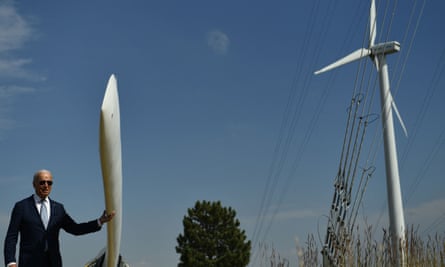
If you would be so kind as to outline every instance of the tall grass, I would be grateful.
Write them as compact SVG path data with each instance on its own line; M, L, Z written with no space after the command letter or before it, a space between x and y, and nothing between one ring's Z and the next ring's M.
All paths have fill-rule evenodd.
M372 227L367 227L360 236L360 234L347 238L342 248L337 251L337 261L333 266L394 266L398 265L396 255L404 255L405 262L403 266L429 266L434 267L438 266L445 267L445 238L443 234L438 233L432 236L426 237L426 240L422 240L417 230L412 227L405 232L405 241L400 243L398 247L391 246L391 239L387 231L383 229L383 236L380 242L373 239L372 232ZM307 266L322 266L323 258L319 248L322 244L318 245L313 235L309 235L307 239L305 248L300 248L297 244L297 255L300 267ZM279 265L270 265L274 267Z
M383 236L380 242L372 238L373 228L369 227L364 230L362 235L358 234L347 239L344 246L340 251L339 259L336 265L341 266L397 266L397 259L396 255L404 255L404 266L445 266L445 238L443 234L436 234L428 237L423 241L417 231L412 227L405 232L405 241L401 242L395 248L391 244L391 238L388 231L383 230ZM321 253L317 253L318 250L313 236L309 236L307 246L304 250L303 257L299 257L300 267L305 266L319 266L322 257Z
M261 258L260 267L290 267L290 264L288 260L280 255L276 249L272 246L271 248L265 244L260 244Z

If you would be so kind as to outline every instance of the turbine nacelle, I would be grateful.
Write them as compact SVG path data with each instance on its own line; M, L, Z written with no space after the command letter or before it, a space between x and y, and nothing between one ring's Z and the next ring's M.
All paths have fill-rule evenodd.
M368 49L371 50L371 55L376 56L380 54L390 54L395 53L400 51L400 43L396 41L390 41L392 42L388 42L377 44Z
M314 72L315 75L331 70L338 67L352 62L363 58L369 56L374 60L375 57L379 55L383 55L395 53L400 51L400 43L396 41L389 42L381 43L374 45L369 48L362 48L355 51L344 57L325 67L319 70Z

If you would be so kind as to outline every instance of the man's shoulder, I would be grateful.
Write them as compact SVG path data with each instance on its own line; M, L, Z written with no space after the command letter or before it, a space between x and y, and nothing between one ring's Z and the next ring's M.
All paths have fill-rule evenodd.
M51 208L52 212L55 212L60 215L61 214L66 214L66 211L64 205L60 202L56 201L51 198L49 198Z
M34 201L32 196L31 196L18 201L15 203L14 208L16 210L21 210L26 209L26 208L31 206L32 205Z
M16 201L16 205L24 204L25 203L31 202L33 201L33 197L32 195L29 197L27 197L23 199L18 201L17 203Z
M16 202L16 205L31 203L34 203L34 199L33 195L30 196ZM50 203L53 205L58 206L58 205L63 206L63 204L51 198L49 198Z
M51 198L49 198L50 204L54 206L63 207L63 204Z

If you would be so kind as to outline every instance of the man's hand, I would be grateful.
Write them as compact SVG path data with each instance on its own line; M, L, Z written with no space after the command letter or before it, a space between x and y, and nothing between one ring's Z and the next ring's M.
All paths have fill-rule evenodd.
M110 221L115 215L115 211L110 212L112 213L107 213L105 209L102 215L99 219L99 220L101 224L102 225Z

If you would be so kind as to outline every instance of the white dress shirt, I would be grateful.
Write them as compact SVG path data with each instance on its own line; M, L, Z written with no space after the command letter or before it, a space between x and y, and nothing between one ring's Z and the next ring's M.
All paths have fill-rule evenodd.
M51 211L50 206L50 202L48 198L43 199L43 200L38 196L34 194L33 196L34 198L35 204L39 214L40 214L42 204L46 206L48 213L48 222L51 215L50 212Z

